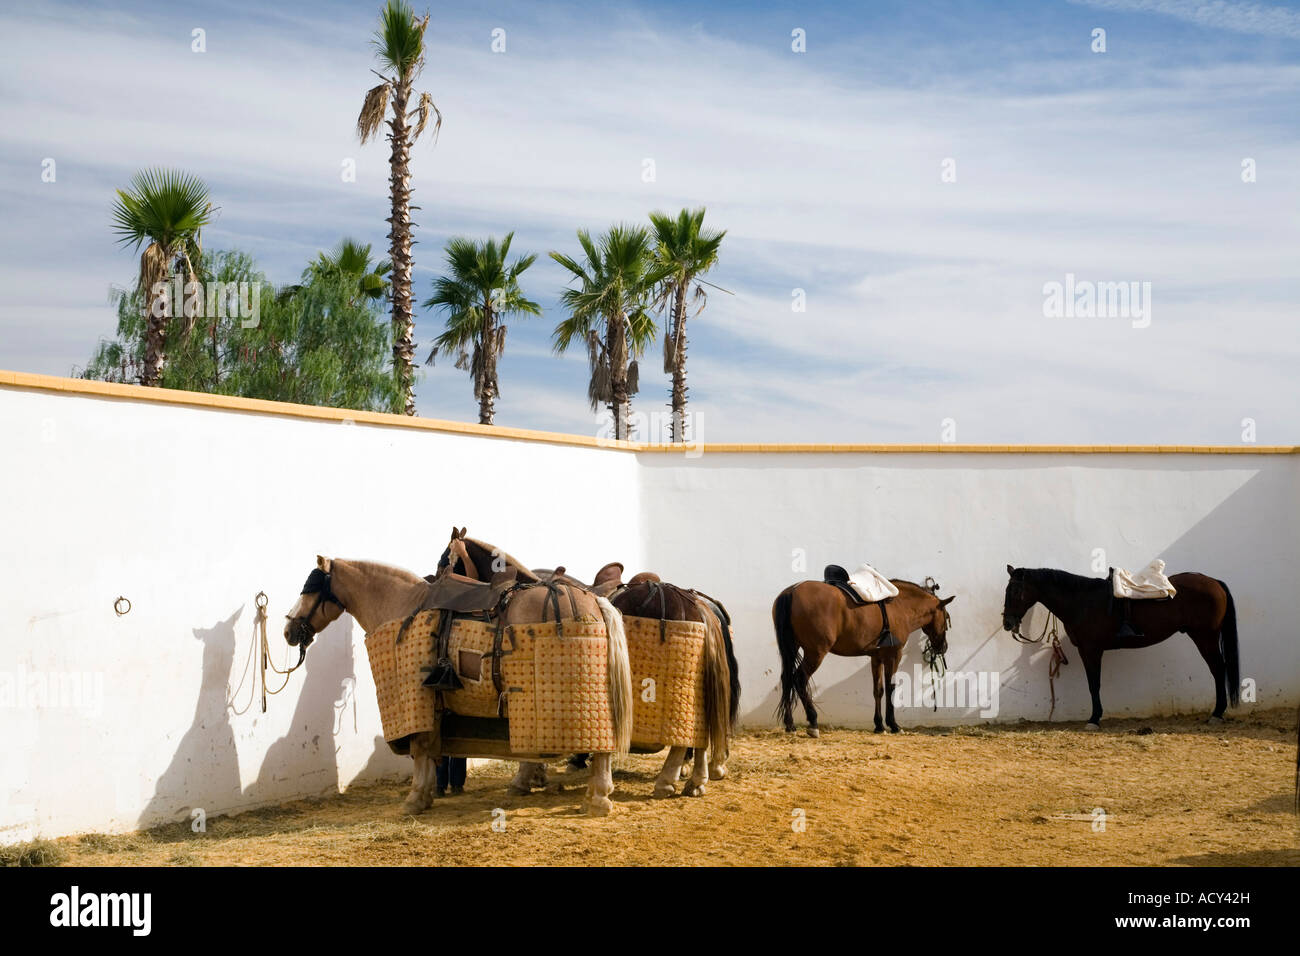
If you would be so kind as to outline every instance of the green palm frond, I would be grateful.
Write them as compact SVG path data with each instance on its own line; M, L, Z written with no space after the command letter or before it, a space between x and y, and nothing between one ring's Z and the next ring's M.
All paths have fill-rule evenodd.
M199 233L212 219L213 209L206 185L198 177L176 170L155 168L140 171L133 177L129 190L119 190L111 212L113 227L120 241L137 249L147 241L157 242L169 254L179 253L183 245L192 243L197 247Z
M457 351L462 353L471 348L480 349L489 339L494 359L504 347L504 322L511 316L542 314L540 304L525 297L518 278L536 260L534 255L521 256L512 262L507 260L514 233L508 233L499 244L495 238L479 241L466 237L452 237L445 246L446 274L435 280L432 296L423 302L424 307L438 309L445 314L445 325L427 362L432 363L439 351ZM494 373L494 365L486 364L480 360L471 361L467 368L480 369L485 376ZM484 322L490 315L491 323Z
M376 49L376 55L382 64L394 73L396 79L409 81L418 74L424 63L424 35L429 19L428 13L423 19L417 19L411 7L402 0L389 0L380 14L381 25L372 41Z

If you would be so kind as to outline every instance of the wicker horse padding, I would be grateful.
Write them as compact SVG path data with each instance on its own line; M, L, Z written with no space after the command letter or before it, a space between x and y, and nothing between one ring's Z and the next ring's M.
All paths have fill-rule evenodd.
M519 756L618 751L609 687L608 638L603 620L583 619L509 624L503 628L501 671L503 693L499 698L491 667L496 624L460 619L452 624L448 653L464 686L459 690L442 692L445 709L464 716L508 718L510 751ZM380 626L365 637L376 688L385 740L392 742L413 734L438 729L438 692L422 684L436 657L435 643L441 611L430 610L417 613L403 635L400 619Z
M624 622L627 635L634 699L632 740L634 746L658 748L662 746L706 748L709 743L709 726L705 711L705 649L708 629L704 623L688 621L664 621L661 633L661 621L625 615Z

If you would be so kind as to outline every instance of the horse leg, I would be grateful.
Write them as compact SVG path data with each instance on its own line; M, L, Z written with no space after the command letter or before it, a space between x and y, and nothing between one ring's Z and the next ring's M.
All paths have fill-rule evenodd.
M1084 665L1092 701L1092 712L1085 729L1091 731L1096 731L1100 729L1100 721L1102 714L1102 707L1100 699L1100 684L1102 651L1098 649L1080 647L1080 655Z
M508 792L515 795L529 795L534 784L540 766L543 772L545 768L535 762L520 762L517 772L507 787Z
M883 691L883 683L882 664L876 656L872 656L871 663L874 703L875 703L873 733L881 733L885 730L881 714L881 707Z
M729 755L729 747L720 755L714 754L711 750L709 754L709 766L708 770L709 778L719 780L724 778L727 772L726 761Z
M613 805L610 796L614 788L612 773L612 754L608 752L594 754L591 759L592 771L587 793L587 810L590 815L599 816L607 815L612 811Z
M825 650L809 651L805 648L805 654L799 672L800 678L796 683L796 690L803 705L808 722L807 736L814 738L819 737L819 730L817 726L817 714L809 689L809 685L811 677L825 657Z
M882 668L884 672L883 693L885 704L885 721L891 733L900 733L900 728L896 721L893 697L893 688L898 656L896 649L882 662Z
M432 802L431 794L436 774L436 761L432 755L433 734L419 733L412 736L410 751L414 766L411 789L404 801L402 809L405 813L416 814L428 809Z
M1216 700L1213 713L1209 720L1210 724L1222 722L1227 705L1226 678L1226 663L1219 647L1219 636L1217 632L1198 630L1190 634L1198 650L1210 669L1214 679Z
M688 779L690 772L688 762L693 763L694 757L694 752L693 748L686 748L682 762L680 767L678 779Z
M705 795L705 786L709 777L709 773L706 748L695 748L695 754L693 771L690 779L683 789L683 796L699 797Z
M678 779L680 769L683 763L687 748L683 747L670 747L663 766L660 773L656 779L653 794L655 798L665 798L673 796L676 792L675 783Z

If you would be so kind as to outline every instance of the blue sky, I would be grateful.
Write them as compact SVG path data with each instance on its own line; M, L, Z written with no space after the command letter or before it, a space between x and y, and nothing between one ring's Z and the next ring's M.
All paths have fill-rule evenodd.
M515 249L542 253L524 285L546 312L510 329L497 422L590 435L598 428L586 405L584 356L553 357L548 340L564 275L544 252L575 249L574 231L703 203L711 224L729 231L713 281L736 294L715 293L691 324L689 378L698 436L706 441L938 441L949 418L959 442L1237 443L1249 417L1261 443L1300 443L1294 372L1300 352L1295 322L1300 293L1300 9L1294 5L1168 0L1099 0L1083 3L687 3L435 5L423 82L446 116L441 139L415 150L416 295L427 298L448 236L516 233ZM354 123L370 74L376 3L84 5L42 2L0 12L0 91L6 112L0 144L0 265L8 294L0 300L0 367L67 375L115 325L107 290L132 280L136 260L113 240L107 217L114 190L143 165L176 165L205 177L221 211L204 245L251 251L274 282L294 280L307 260L346 234L386 246L386 146L357 144ZM1043 285L1070 275L1097 282L1151 282L1151 325L1137 329L1125 318L1045 318ZM467 375L443 364L421 372L419 410L432 417L472 420L477 414ZM656 354L646 357L636 409L664 412L669 388ZM418 315L422 358L440 322ZM56 159L57 182L41 183L41 161ZM206 30L207 52L190 52L193 28ZM506 52L491 52L492 29L506 30ZM341 162L356 159L357 182L342 182ZM1091 52L1093 29L1106 30L1106 53ZM790 50L794 28L807 33L806 53ZM1255 161L1256 182L1242 182L1242 160ZM793 289L803 289L807 311L792 312ZM641 180L644 160L655 161L655 182ZM946 159L955 161L956 181L941 181Z

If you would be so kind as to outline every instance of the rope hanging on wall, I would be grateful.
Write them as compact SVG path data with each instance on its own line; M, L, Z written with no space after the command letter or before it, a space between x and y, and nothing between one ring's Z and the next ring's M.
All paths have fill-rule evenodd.
M227 684L227 707L237 716L241 716L250 709L257 690L256 686L250 688L250 699L242 709L235 708L234 702L248 677L254 654L258 657L258 672L260 676L260 690L261 712L267 713L267 696L277 694L284 690L289 681L289 676L303 661L283 671L275 665L270 657L269 644L267 633L267 608L269 601L265 591L259 591L255 598L256 612L254 623L254 639L250 644L244 671L237 688L232 692ZM267 669L285 677L280 686L273 690L267 686ZM254 684L258 684L258 676L254 673Z

